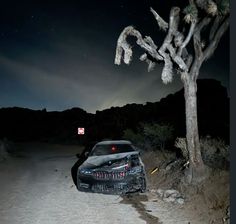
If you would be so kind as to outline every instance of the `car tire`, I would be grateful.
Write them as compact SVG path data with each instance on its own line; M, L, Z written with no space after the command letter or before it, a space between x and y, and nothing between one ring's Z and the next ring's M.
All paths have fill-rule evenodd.
M144 177L140 177L139 182L140 180L140 192L143 193L146 191L146 178Z
M79 189L79 187L80 181L77 175L77 180L76 184L78 191Z

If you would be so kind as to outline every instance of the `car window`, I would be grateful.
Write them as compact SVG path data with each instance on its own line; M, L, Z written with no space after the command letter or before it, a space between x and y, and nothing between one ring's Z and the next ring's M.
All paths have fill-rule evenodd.
M99 145L95 146L95 147L92 152L90 156L97 156L113 154L129 152L135 151L134 147L132 145L128 144L109 144L105 145L105 144L103 145Z

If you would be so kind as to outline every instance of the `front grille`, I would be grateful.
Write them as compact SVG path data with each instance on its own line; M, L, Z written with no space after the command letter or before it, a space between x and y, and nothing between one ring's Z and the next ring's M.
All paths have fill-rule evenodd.
M95 171L94 173L93 171L93 177L98 180L121 180L125 178L126 174L127 173L123 171L115 172L99 171Z

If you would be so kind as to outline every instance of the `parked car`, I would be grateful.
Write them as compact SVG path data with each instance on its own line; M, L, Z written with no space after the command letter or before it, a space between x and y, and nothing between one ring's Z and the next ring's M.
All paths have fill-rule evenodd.
M115 194L123 194L136 191L145 192L146 188L146 175L144 165L140 157L140 153L133 145L130 141L119 140L117 141L103 141L96 144L88 154L86 159L79 167L77 171L77 188L81 191L102 193Z

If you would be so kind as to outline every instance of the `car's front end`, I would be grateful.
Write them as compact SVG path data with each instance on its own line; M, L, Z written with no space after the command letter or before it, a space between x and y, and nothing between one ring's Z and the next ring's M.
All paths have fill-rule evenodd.
M144 166L141 160L137 151L133 151L131 152L119 153L110 155L90 156L81 167L79 167L77 175L77 184L78 190L82 191L102 193L117 194L123 194L129 192L140 191L144 192L146 188L146 179Z

